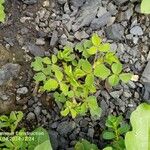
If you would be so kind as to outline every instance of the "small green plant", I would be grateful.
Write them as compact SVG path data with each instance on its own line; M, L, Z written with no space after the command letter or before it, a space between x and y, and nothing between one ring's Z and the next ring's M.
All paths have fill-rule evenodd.
M117 117L112 115L110 115L106 121L106 124L105 124L108 129L107 130L103 132L103 139L107 140L111 140L112 142L110 146L111 146L112 150L124 150L125 148L124 138L124 134L128 132L130 128L131 127L127 124L123 122L123 120L122 116ZM108 150L108 147L107 148ZM109 148L110 150L110 147Z
M146 14L150 14L150 0L142 0L141 7L141 12Z
M123 68L121 63L118 59L114 52L110 51L110 43L102 43L102 39L96 34L94 34L90 40L85 40L80 43L76 44L76 47L71 47L65 46L63 51L58 51L57 56L52 54L51 58L47 57L42 58L37 56L31 65L36 73L35 72L34 78L35 82L40 84L40 91L49 91L47 92L53 91L55 100L58 105L62 108L61 115L66 116L70 114L74 119L78 115L85 115L87 112L89 110L92 117L99 118L101 114L101 109L98 105L96 97L94 95L96 91L99 87L95 79L99 79L100 82L104 81L108 82L112 87L118 84L120 80L126 83L130 80L132 75L129 73L123 73Z
M0 132L0 149L5 150L42 150L40 149L47 150L52 150L51 144L50 141L49 136L46 130L41 127L38 128L29 134L26 133L24 128L23 128L18 131L18 125L20 121L21 121L23 117L23 113L20 111L12 111L9 116L4 115L0 116L0 128L2 132ZM8 131L10 130L11 132Z
M77 142L75 146L75 150L99 150L97 146L96 145L91 143L88 141L84 139L82 139L82 140Z
M125 142L126 148L128 150L150 150L150 105L145 103L143 103L138 106L135 111L133 111L131 115L130 120L132 127L132 131L130 131L126 134L125 138Z
M0 0L0 22L4 22L5 18L4 6L3 5L5 1L4 0Z

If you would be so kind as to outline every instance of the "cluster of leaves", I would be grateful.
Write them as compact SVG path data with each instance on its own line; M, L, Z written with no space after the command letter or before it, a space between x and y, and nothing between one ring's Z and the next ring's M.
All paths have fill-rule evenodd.
M0 22L4 22L5 18L4 6L3 5L5 1L4 0L0 0Z
M121 150L125 149L124 135L129 131L130 127L128 124L123 122L123 117L121 116L116 117L116 116L111 115L109 116L108 117L106 121L106 124L105 124L108 129L103 132L103 139L107 140L111 140L112 142L111 141L111 146L112 150Z
M19 112L14 111L8 116L4 115L0 116L0 128L2 132L0 132L0 149L7 150L42 150L40 149L47 150L52 150L51 144L50 141L49 136L46 130L40 127L36 129L29 135L26 133L24 128L23 128L18 131L16 131L18 124L22 119L23 117L23 113L19 111ZM7 130L7 134L5 134L6 132Z
M52 54L51 58L47 57L42 58L37 56L31 65L36 73L35 72L34 78L35 82L39 83L40 87L40 91L54 91L54 95L56 103L62 108L61 115L66 117L69 113L74 119L78 115L85 115L89 109L91 116L96 117L100 117L101 113L101 108L99 107L95 96L93 96L97 88L95 80L97 77L101 81L106 80L112 87L118 84L120 80L126 83L129 81L132 75L129 73L123 73L122 70L123 70L122 65L115 54L115 53L110 51L110 43L102 43L102 39L96 34L94 34L90 40L85 40L80 43L76 44L76 47L71 47L65 46L63 51L58 51L57 56ZM76 55L77 52L80 55Z
M141 12L146 14L150 14L150 1L148 0L142 0L141 7Z

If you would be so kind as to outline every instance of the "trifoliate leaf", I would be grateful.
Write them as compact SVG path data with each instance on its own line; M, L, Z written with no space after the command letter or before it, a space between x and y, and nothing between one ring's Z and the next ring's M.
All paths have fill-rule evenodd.
M54 65L57 61L57 56L56 55L52 55L52 62Z
M93 34L92 37L92 42L94 46L99 46L100 45L102 41L98 35L97 34Z
M129 82L131 80L132 76L132 74L130 73L123 73L119 75L119 78L125 83Z
M116 86L119 82L119 76L114 74L112 75L108 78L109 85L110 84L112 86Z
M105 131L103 134L103 139L110 140L115 138L115 134L114 133L109 131Z
M63 77L63 73L59 70L55 70L55 75L57 79L59 82L62 81Z
M146 14L150 14L150 0L142 0L141 7L141 12Z
M52 64L51 63L51 62L50 58L46 57L43 58L43 63L47 64L48 65Z
M36 71L41 71L43 69L42 58L40 57L36 57L34 62L31 63L31 67L33 67L33 70Z
M44 81L46 80L46 77L44 73L40 72L38 73L36 73L33 78L35 78L33 79L37 82Z
M97 51L97 47L93 46L86 51L91 55L95 54Z
M67 116L69 113L69 108L64 109L66 110L61 111L61 115L63 116Z
M123 68L122 69L122 64L120 63L113 63L111 68L113 73L117 75L121 73Z
M99 64L101 65L97 65L94 70L94 75L101 78L103 80L104 80L109 76L111 72L110 71L104 64Z
M44 86L44 90L50 91L54 91L53 90L57 89L58 85L57 81L53 79L49 79L49 80L45 82Z

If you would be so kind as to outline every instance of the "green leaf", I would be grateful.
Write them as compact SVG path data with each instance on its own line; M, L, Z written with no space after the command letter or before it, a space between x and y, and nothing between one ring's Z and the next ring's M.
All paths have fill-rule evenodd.
M63 79L63 73L59 70L55 70L55 75L58 81L61 82Z
M75 118L77 115L77 113L74 109L70 109L71 114L72 118Z
M107 147L102 150L113 150L113 148L111 147Z
M84 48L82 44L80 43L78 43L77 45L76 43L75 50L79 50L77 51L82 52L84 51Z
M141 12L146 14L150 14L150 1L148 0L142 0L141 7Z
M77 79L82 77L86 75L86 73L82 70L77 68L76 70L75 68L74 75L76 79Z
M108 52L110 49L110 44L108 43L104 43L106 44L101 44L98 48L99 51L104 52Z
M105 80L110 74L111 73L109 69L103 64L100 64L96 66L94 70L94 75L101 78L103 80Z
M108 52L105 56L105 59L104 59L106 63L110 64L111 65L113 63L120 63L116 55L114 55L116 54L112 52Z
M59 94L60 93L56 92L54 94L55 101L58 102L65 103L66 102L66 98L64 94L63 93Z
M67 94L69 98L75 97L74 96L74 92L73 91L69 91Z
M51 66L49 65L47 65L47 67L42 69L42 72L46 75L51 75L52 71L51 73Z
M4 10L4 6L2 5L4 2L4 0L1 0L0 3L0 22L2 22L2 24L5 20L5 15L6 17Z
M51 144L49 140L46 141L36 146L34 150L42 150L40 149L45 150L53 150Z
M115 138L115 134L113 132L105 131L103 134L103 139L110 140L114 139Z
M51 62L50 58L46 57L44 57L42 61L44 61L42 62L48 65L52 63Z
M92 44L91 40L85 40L83 44L85 49L89 49L93 44Z
M112 68L113 73L117 75L121 73L123 68L122 69L122 64L120 63L113 63L111 68Z
M31 67L33 67L33 70L36 71L41 71L43 69L42 58L40 57L36 57L34 62L31 63Z
M61 91L65 94L63 95L67 95L68 94L69 86L64 83L60 83L60 87Z
M125 141L126 149L129 150L149 150L150 148L150 105L145 103L143 103L139 105L134 112L133 111L130 118L130 122L132 126L132 131L128 132L125 137Z
M52 79L50 79L46 81L44 85L44 90L51 91L52 91L58 88L58 84L56 80Z
M92 71L92 66L88 60L82 60L84 59L80 60L81 66L82 66L82 70L86 72L87 73L91 73Z
M93 46L86 51L91 55L95 54L97 51L97 47Z
M56 55L52 55L52 62L53 64L57 63L57 56Z
M61 111L61 115L63 116L67 116L69 113L69 108L64 109L66 110Z
M128 132L130 128L131 127L127 124L123 124L123 126L122 124L120 128L118 128L118 130L119 134L123 134Z
M44 73L40 72L37 73L33 76L35 77L33 77L36 82L45 81L46 79L46 77Z
M91 74L89 74L86 76L85 83L88 87L91 87L94 83L94 76L91 72Z
M118 75L112 74L114 75L111 75L108 79L108 81L111 86L115 86L118 85L119 81L119 79Z
M92 117L94 117L99 118L101 115L101 109L98 105L97 102L96 97L92 96L89 96L87 99L87 101L90 111Z
M93 45L98 46L100 45L102 41L98 35L97 34L93 34L92 39L92 41Z
M132 74L130 73L123 73L119 75L119 78L125 83L129 82L131 80L132 76Z

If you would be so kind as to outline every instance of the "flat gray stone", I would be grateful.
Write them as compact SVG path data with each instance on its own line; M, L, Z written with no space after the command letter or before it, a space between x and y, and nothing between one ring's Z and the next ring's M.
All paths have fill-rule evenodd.
M134 35L139 35L139 36L143 35L143 31L141 27L139 26L133 26L135 27L131 28L130 33Z

